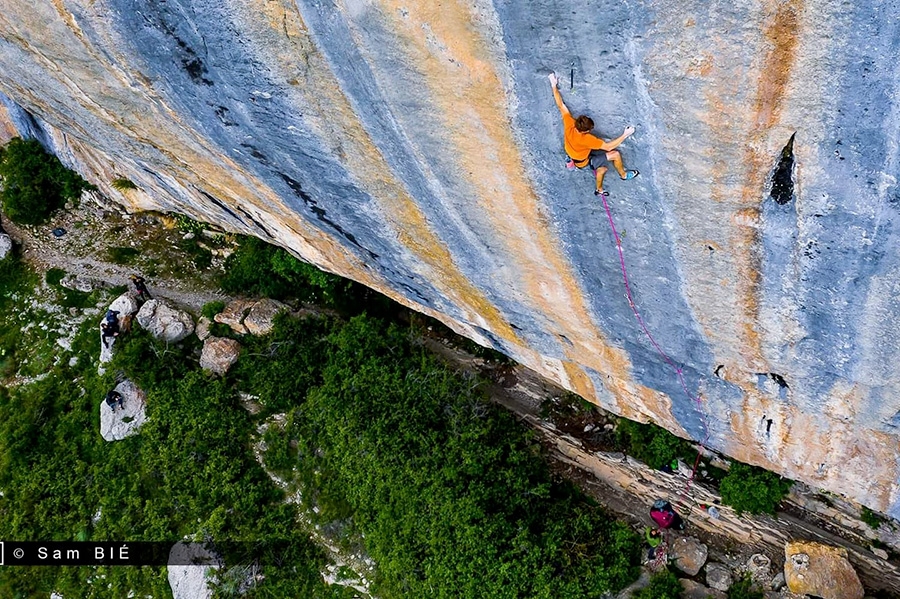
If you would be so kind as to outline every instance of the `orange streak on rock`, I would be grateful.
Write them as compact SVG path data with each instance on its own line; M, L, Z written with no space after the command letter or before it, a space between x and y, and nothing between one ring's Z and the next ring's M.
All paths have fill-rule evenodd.
M420 275L449 298L460 308L468 312L469 319L485 326L514 346L524 345L497 307L460 272L444 242L435 234L422 211L409 194L402 182L395 177L379 148L373 143L327 64L300 28L291 27L291 35L305 39L295 41L305 48L303 75L307 84L299 90L324 118L310 119L309 124L315 129L334 155L342 157L344 165L381 206L399 241L413 253L419 263ZM379 284L378 289L404 304L410 304L394 290ZM447 321L447 316L428 311L433 315ZM284 27L287 32L287 20L285 16ZM415 305L416 309L422 310L423 306Z
M761 193L771 167L772 157L766 153L765 138L772 126L778 122L787 86L795 60L799 29L799 16L803 9L804 0L777 1L774 12L763 34L771 46L761 65L754 110L754 124L747 140L744 162L746 169L740 201L746 210L757 210L763 200ZM751 368L760 369L766 364L762 354L762 343L756 326L760 307L760 272L762 267L761 240L756 227L737 227L734 242L736 247L735 258L739 274L737 291L742 320L739 330L741 337L742 353Z
M446 154L456 161L457 176L473 191L473 199L496 233L495 238L506 244L504 256L516 262L516 271L522 286L520 297L534 304L575 347L563 349L567 359L613 375L624 381L631 381L631 367L627 354L620 349L609 346L596 329L579 285L538 207L540 200L523 176L525 163L513 134L504 94L505 86L493 63L506 60L478 29L478 19L471 11L471 6L458 0L426 0L409 4L394 0L381 0L384 18L394 21L390 29L400 34L410 62L414 62L436 108L434 119L440 119L451 149ZM643 398L632 386L628 391L633 400L639 401Z

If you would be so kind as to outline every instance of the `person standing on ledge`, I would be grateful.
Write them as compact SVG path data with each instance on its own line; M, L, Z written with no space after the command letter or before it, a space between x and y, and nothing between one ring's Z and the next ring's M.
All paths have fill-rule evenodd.
M620 144L635 132L635 128L631 126L626 127L622 135L611 141L606 141L591 134L594 126L592 119L583 115L574 118L564 103L558 88L558 78L554 72L548 76L550 81L554 98L562 116L564 127L564 146L568 159L565 166L571 170L576 168L581 169L590 165L596 176L596 188L593 194L607 196L608 192L603 189L603 179L611 162L622 180L632 179L640 173L636 170L625 170L621 156L617 149Z

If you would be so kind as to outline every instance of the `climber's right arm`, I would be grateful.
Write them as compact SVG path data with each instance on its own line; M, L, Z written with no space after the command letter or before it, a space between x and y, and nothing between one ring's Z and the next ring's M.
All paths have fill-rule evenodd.
M556 103L561 114L564 115L570 114L569 110L565 105L563 101L560 93L558 89L558 78L555 73L551 73L548 77L550 81L552 90Z

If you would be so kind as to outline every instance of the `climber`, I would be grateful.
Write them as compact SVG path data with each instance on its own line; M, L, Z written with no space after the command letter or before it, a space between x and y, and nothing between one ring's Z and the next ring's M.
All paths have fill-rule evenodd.
M120 328L117 311L108 310L104 319L100 324L101 332L101 341L104 346L108 348L107 338L114 338L118 336L120 332Z
M670 529L684 530L685 525L683 520L674 510L669 502L661 499L654 502L650 512L650 516L661 529Z
M106 404L110 407L111 411L114 412L117 405L120 409L123 408L123 397L118 391L112 390L107 393L105 400Z
M146 286L145 279L138 275L132 274L130 278L134 285L137 293L138 298L142 303L152 298Z
M636 131L633 126L626 127L622 135L611 141L606 141L591 134L594 124L589 117L582 115L574 118L564 103L557 86L559 80L554 72L549 77L555 101L562 115L564 127L564 145L567 156L566 167L571 170L577 168L581 169L590 165L596 177L595 195L609 195L603 188L603 181L610 162L623 180L631 180L640 173L636 170L626 170L623 165L621 155L617 150L618 146Z
M647 560L653 560L655 557L656 551L662 540L660 529L656 528L644 527L646 544L650 546L647 555Z

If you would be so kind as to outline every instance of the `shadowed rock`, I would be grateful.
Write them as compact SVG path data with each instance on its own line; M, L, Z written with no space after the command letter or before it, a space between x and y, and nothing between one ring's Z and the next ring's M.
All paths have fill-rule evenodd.
M707 559L708 552L706 544L701 543L698 539L691 537L680 537L673 542L670 556L675 562L676 567L690 576L695 576L703 567Z
M252 306L249 313L244 319L242 323L251 334L256 335L264 335L270 333L274 326L274 320L277 315L290 309L286 304L267 298L261 299Z

